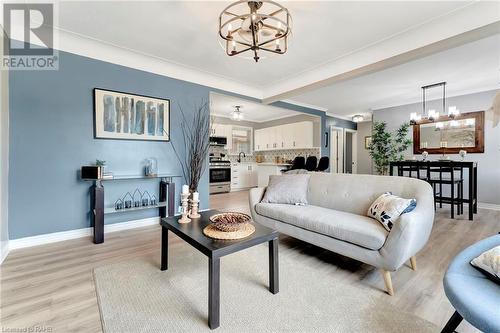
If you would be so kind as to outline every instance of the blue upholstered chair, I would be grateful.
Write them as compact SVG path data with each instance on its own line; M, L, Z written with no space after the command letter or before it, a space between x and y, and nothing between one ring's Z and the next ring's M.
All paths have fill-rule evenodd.
M465 249L454 258L449 267L444 278L444 290L450 302L456 310L442 331L442 333L453 332L464 318L471 324L483 332L500 332L500 286L470 264L471 260L487 250L500 245L500 235L494 235L479 242Z

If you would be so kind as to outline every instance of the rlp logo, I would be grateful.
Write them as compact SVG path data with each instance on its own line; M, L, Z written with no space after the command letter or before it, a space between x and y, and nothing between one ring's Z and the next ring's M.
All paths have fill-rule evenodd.
M17 4L4 4L3 10L4 10L3 19L6 35L4 39L4 55L17 56L22 55L26 56L49 55L53 55L53 4L48 3L42 4L39 3L33 4L15 3Z

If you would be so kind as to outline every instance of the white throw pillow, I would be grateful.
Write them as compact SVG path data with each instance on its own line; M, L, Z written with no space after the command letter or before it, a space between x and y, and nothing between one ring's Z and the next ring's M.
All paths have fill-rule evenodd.
M271 175L269 178L269 183L261 203L266 203L289 204L296 205L307 205L307 193L310 175L308 174L292 174L290 175L287 174L283 175Z
M375 219L381 223L386 230L390 231L397 220L400 216L402 214L410 212L416 207L416 199L405 199L394 195L390 192L386 192L377 198L372 204L368 210L367 216Z
M471 263L474 267L478 268L483 271L490 275L498 283L500 283L500 245L486 251L477 257L472 260Z

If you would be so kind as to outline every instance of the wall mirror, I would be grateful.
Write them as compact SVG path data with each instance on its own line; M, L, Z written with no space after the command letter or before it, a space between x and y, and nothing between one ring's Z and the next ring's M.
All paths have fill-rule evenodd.
M443 116L433 121L425 119L418 122L413 126L413 136L414 154L421 154L424 150L431 154L457 154L460 150L464 150L470 153L484 153L484 111L477 112L464 113L451 118L447 116Z

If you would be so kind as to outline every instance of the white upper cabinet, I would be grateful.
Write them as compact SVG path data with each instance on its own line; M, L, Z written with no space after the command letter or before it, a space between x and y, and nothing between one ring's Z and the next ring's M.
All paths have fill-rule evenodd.
M258 151L288 149L294 149L313 148L313 122L309 121L300 122L261 129L255 131L255 150Z

